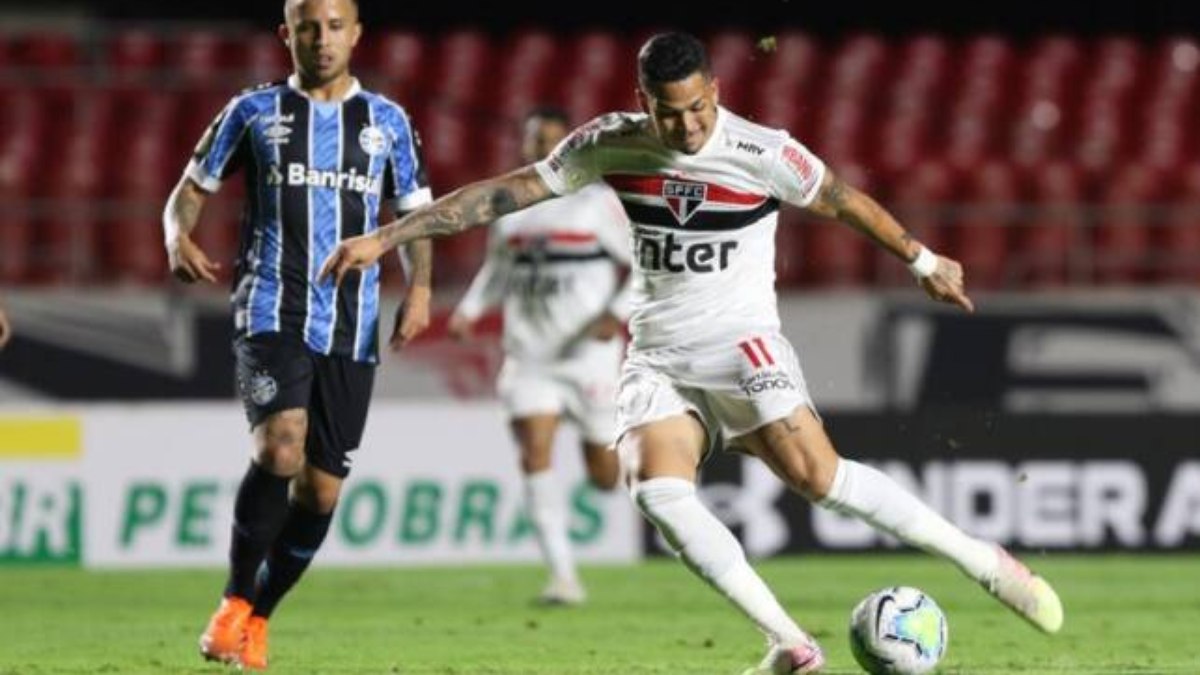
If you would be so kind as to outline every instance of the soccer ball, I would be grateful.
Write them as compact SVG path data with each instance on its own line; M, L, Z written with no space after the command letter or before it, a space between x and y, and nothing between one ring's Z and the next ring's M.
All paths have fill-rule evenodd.
M879 590L870 594L859 603L852 612L850 626L850 644L854 657L866 671L875 675L919 675L930 672L944 655L948 644L948 629L945 616L934 600L920 590L912 587L897 586Z

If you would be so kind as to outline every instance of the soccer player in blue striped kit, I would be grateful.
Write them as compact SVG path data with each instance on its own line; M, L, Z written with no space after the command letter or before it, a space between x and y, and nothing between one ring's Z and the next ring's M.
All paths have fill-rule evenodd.
M362 33L355 0L286 0L279 35L293 56L294 72L286 81L256 87L233 98L206 132L164 210L165 241L173 275L185 282L215 281L219 267L189 238L207 199L235 169L244 169L248 197L233 282L237 382L254 438L254 455L236 496L228 578L223 598L199 642L203 657L258 670L267 668L267 620L282 597L299 579L325 538L342 485L363 432L378 358L379 266L341 287L316 280L320 265L341 239L371 233L378 227L380 206L386 200L397 213L414 209L431 201L412 128L402 107L363 88L349 72L351 54ZM424 240L406 248L410 285L390 340L394 349L405 344L428 326L432 246Z

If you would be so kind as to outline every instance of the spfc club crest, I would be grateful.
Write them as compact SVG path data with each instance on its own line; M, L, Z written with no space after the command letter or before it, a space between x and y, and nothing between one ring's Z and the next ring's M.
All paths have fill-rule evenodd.
M689 220L705 201L708 184L668 180L663 183L663 197L672 213L680 224L684 224Z

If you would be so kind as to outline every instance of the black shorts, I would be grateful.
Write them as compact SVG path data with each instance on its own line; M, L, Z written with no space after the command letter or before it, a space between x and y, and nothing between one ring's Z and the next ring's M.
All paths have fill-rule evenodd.
M357 362L349 358L316 354L297 338L277 333L268 333L239 338L234 341L237 386L252 430L272 414L295 408L308 410L308 422L305 453L308 464L344 479L349 473L351 452L358 448L365 426L375 373L375 364Z

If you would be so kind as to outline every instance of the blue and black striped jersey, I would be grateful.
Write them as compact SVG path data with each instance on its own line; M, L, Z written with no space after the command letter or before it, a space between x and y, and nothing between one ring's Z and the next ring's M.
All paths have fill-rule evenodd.
M319 284L315 278L322 264L340 240L376 230L381 200L390 199L399 212L413 209L431 201L415 133L403 108L382 96L362 89L356 81L342 101L315 101L300 91L294 76L289 81L260 86L234 97L217 117L197 147L187 171L188 177L209 193L217 190L222 180L241 167L245 169L247 204L244 212L232 298L236 330L241 336L277 332L299 336L312 351L374 363L378 353L379 265L346 279L337 290L329 279Z

